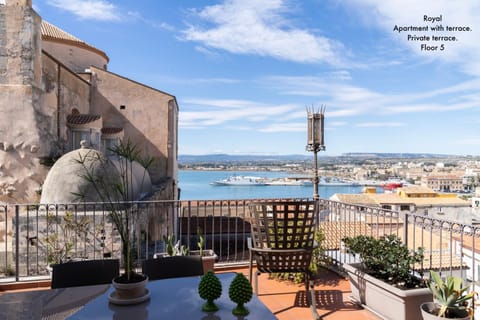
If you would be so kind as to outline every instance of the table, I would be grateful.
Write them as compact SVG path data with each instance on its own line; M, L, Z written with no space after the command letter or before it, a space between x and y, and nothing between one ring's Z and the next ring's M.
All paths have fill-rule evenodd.
M78 287L29 292L5 294L0 297L0 319L71 319L75 320L128 319L140 320L155 319L197 319L201 320L250 319L260 319L264 320L277 319L273 313L253 294L252 300L245 305L250 310L250 314L244 317L234 316L231 311L236 305L228 298L228 289L236 273L219 273L218 276L222 284L222 296L214 302L219 306L219 310L213 313L206 313L201 310L204 300L199 297L198 287L201 277L187 277L150 281L147 286L150 292L150 299L142 304L124 306L109 304L108 297L114 289L109 285L105 285ZM20 309L29 311L23 317ZM18 308L18 314L12 307ZM27 302L32 303L29 307Z

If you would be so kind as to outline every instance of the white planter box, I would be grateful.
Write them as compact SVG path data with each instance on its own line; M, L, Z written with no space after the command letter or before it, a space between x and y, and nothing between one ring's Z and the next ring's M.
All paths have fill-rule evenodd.
M423 288L403 290L379 280L357 269L358 264L344 264L343 267L347 271L352 291L352 298L358 303L365 306L385 319L396 320L422 320L420 305L424 302L429 302L433 301L433 296L428 288Z

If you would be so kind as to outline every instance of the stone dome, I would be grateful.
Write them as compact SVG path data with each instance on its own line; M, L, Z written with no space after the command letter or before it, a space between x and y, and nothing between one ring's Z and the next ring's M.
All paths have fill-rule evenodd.
M42 188L40 203L48 204L63 203L98 202L108 201L106 199L102 200L102 198L85 176L88 173L95 176L105 187L100 187L103 194L109 193L111 197L114 193L108 191L110 187L121 182L120 178L120 174L125 166L125 159L107 159L103 154L96 150L83 147L70 152L58 159L48 173ZM130 165L128 171L132 179L129 189L133 191L129 195L128 200L139 200L147 194L151 192L152 188L149 174L140 164L133 162L130 171Z

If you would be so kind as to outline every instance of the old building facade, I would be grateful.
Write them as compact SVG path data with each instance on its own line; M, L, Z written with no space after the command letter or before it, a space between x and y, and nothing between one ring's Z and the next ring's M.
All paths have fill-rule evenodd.
M178 107L176 97L106 70L109 60L106 53L45 21L33 10L31 0L7 0L0 4L0 110L0 200L7 202L33 202L37 200L47 173L52 163L62 155L79 147L81 140L86 140L92 148L105 152L120 141L130 140L144 153L154 157L154 165L149 169L150 177L157 190L156 199L176 199L178 195L177 177L178 123Z

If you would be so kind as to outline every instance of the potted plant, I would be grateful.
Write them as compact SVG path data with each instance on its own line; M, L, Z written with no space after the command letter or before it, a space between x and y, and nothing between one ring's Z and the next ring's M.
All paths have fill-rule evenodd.
M418 310L422 302L432 301L432 294L421 279L421 274L416 274L413 268L416 263L420 263L423 259L423 249L409 250L397 236L389 235L376 238L370 236L360 235L355 237L348 237L343 239L347 251L359 258L360 263L347 264L343 265L349 276L353 299L358 303L364 305L385 318L396 320L422 320Z
M199 226L197 229L198 243L197 241L198 250L194 250L189 253L192 255L199 255L202 257L202 261L203 267L204 272L211 271L215 270L214 269L214 264L217 258L217 256L213 250L209 249L205 249L205 239L203 235L202 229Z
M87 217L75 217L72 211L68 210L62 215L54 214L50 212L47 212L46 217L47 224L46 233L47 234L43 239L47 249L47 270L51 275L52 269L52 265L63 263L80 258L81 257L72 257L72 253L74 249L74 242L76 238L84 236L89 232L90 223Z
M217 256L212 249L204 249L205 245L205 240L201 229L199 228L197 229L198 243L197 241L198 250L190 250L190 248L184 245L180 245L180 240L175 241L175 236L173 235L164 236L163 238L165 243L165 252L159 253L154 253L154 258L165 258L171 256L184 255L200 255L202 258L202 263L204 272L207 273L207 271L214 271L214 264L217 258Z
M448 276L445 283L436 271L430 271L430 279L426 284L433 294L434 302L426 302L421 305L422 316L424 320L434 320L446 318L453 319L461 319L466 320L471 318L473 311L471 305L476 292L464 293L468 290L469 286L463 287L463 280L458 277Z
M112 283L116 290L110 300L112 303L118 301L122 304L127 304L126 300L130 300L134 303L143 301L148 298L148 291L145 287L148 279L145 275L136 272L134 266L134 253L133 246L137 228L138 214L133 200L135 196L135 187L141 191L142 187L134 186L134 167L140 164L143 168L143 178L139 184L143 184L147 169L153 162L153 158L140 156L140 151L129 141L125 143L121 143L109 151L114 155L115 162L95 150L91 149L86 154L79 153L78 162L83 170L80 174L88 183L85 189L79 191L77 195L81 198L85 198L86 194L93 191L103 203L105 209L108 213L120 237L121 245L121 252L124 271L119 277L113 279ZM118 171L118 175L111 174Z

